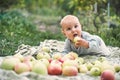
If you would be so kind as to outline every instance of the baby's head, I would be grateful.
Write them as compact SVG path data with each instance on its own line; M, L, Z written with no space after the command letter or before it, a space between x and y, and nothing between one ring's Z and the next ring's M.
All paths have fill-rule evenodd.
M72 26L76 24L76 23L79 24L80 24L78 18L76 16L72 15L67 15L64 17L63 18L60 23L60 24L62 28L63 29L68 26Z
M68 39L73 40L75 36L81 36L81 25L78 18L76 16L72 15L67 15L64 17L63 18L60 23L61 27L62 27L62 31L63 33Z

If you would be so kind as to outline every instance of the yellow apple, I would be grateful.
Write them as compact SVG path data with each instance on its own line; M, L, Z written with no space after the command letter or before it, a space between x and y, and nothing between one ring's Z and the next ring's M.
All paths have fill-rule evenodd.
M64 67L63 67L62 71L62 75L65 76L77 76L78 72L78 69L74 66L66 66Z
M76 36L76 38L75 36L73 42L76 43L79 39L80 41L80 37Z
M84 65L80 65L78 68L78 69L80 73L87 73L88 72L88 68Z

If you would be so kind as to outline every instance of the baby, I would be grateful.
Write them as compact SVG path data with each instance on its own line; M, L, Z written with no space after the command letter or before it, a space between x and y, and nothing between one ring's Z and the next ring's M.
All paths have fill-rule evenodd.
M72 51L77 53L79 56L83 54L95 54L108 55L110 53L106 46L104 42L100 37L96 35L92 35L87 32L83 31L82 30L81 25L78 18L76 16L72 15L67 15L61 20L60 24L62 28L62 33L66 36L67 40L66 38L65 43L64 51L67 53ZM77 42L74 41L76 36L77 38L78 36L78 40L75 41Z

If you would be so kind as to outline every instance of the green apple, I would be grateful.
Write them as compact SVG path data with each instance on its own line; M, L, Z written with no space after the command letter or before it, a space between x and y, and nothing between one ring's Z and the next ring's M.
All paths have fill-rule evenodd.
M87 73L88 72L88 68L84 65L80 65L78 68L78 69L80 73Z
M89 71L93 66L93 64L89 62L85 63L85 64Z
M76 58L75 60L78 64L79 65L83 64L85 62L83 58L81 57Z
M41 48L43 52L45 52L50 53L50 48L45 46Z
M48 68L49 62L47 59L43 58L44 59L37 60L39 61L46 65Z
M39 52L36 56L37 61L38 60L44 58L49 60L51 57L49 56L51 55L46 52Z
M107 60L106 57L100 57L99 56L98 61L102 62Z
M28 64L24 63L19 63L15 65L14 70L15 72L19 74L25 72L29 72L30 70L30 66Z
M101 72L101 70L97 67L92 67L90 71L90 75L95 76L100 76Z
M41 62L36 63L34 66L33 64L32 71L32 72L36 72L35 73L43 75L47 75L48 73L46 65Z
M3 69L9 70L13 70L15 65L21 62L20 59L13 57L9 57L11 58L7 58L3 59L3 60L0 67Z
M74 66L66 66L62 68L62 75L65 76L77 76L78 74L78 69Z
M99 61L97 60L95 61L93 66L95 67L99 67L97 68L101 69L102 65L103 64Z
M62 58L62 53L54 53L52 56L53 59L57 59L57 60L61 58Z
M120 64L116 64L118 63L114 64L115 71L118 72L120 71Z
M76 38L75 36L73 42L76 43L79 39L80 41L80 37L76 36Z

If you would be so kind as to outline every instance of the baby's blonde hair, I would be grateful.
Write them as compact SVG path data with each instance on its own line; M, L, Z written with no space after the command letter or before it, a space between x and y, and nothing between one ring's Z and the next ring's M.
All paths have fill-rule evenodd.
M79 22L79 20L76 16L72 15L65 15L67 16L63 17L60 23L60 24L63 28L64 26L74 22Z

